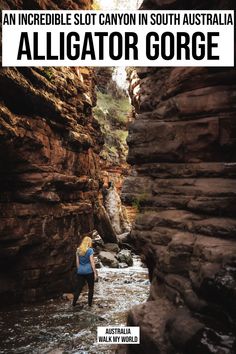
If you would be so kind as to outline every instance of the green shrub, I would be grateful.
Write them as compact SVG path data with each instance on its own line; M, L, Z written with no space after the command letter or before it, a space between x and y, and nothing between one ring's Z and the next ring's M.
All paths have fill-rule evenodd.
M51 81L54 75L52 69L49 67L45 67L43 70L43 74L45 78L46 78L50 81Z
M132 202L132 207L136 209L138 213L139 212L141 211L142 204L147 200L148 200L148 195L146 193L142 193L144 194L141 194L135 197Z
M97 94L97 106L94 110L95 116L102 118L106 118L112 122L116 122L122 125L126 125L127 121L128 121L127 116L127 115L131 108L130 102L128 97L116 98L109 94L102 93L98 91Z
M103 93L99 91L97 93L97 105L94 109L94 115L100 125L104 138L105 143L101 152L100 157L104 159L113 163L117 164L126 160L127 153L128 149L127 145L126 140L128 134L127 129L127 122L128 120L127 115L131 107L128 97L124 95L120 98L116 98L110 93Z

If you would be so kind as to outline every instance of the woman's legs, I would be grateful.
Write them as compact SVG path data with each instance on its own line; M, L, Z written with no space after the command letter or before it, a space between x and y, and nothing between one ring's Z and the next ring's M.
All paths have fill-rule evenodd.
M72 305L75 306L78 299L85 283L86 277L85 279L85 275L77 274L77 283L75 291Z
M94 291L94 273L90 273L92 274L87 274L86 278L88 285L89 290L88 295L88 305L91 306L92 306L93 295Z

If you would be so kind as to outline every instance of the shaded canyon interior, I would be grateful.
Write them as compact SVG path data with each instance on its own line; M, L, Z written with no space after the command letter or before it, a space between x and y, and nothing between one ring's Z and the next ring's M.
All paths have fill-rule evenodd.
M100 163L99 154L103 145L103 139L98 122L94 118L92 108L96 103L94 74L92 68L2 68L0 73L1 115L0 127L1 140L0 144L1 194L1 220L0 224L1 242L0 260L1 264L0 278L1 288L0 293L1 301L6 302L32 301L39 298L54 296L59 293L72 290L68 279L74 264L73 254L81 235L94 229L96 224L99 231L103 233L101 222L104 226L104 210L99 205L98 197L101 186ZM9 3L2 1L2 8L21 9L83 9L91 7L91 1L61 2L57 6L56 2L26 1ZM105 221L104 240L115 239L115 235Z
M129 70L130 95L134 109L135 120L130 124L128 142L129 148L128 163L133 167L122 188L122 197L125 204L135 205L139 212L131 233L131 237L138 251L145 259L149 270L151 285L149 301L130 310L127 324L141 326L141 345L124 349L130 353L235 353L236 295L236 222L235 218L236 206L235 188L236 164L236 134L235 113L236 107L235 68L144 68ZM92 68L1 68L0 75L0 211L0 296L1 304L47 298L71 290L69 280L74 263L72 255L81 235L96 228L107 242L114 238L100 201L102 178L100 154L104 145L104 139L92 109L96 105L95 76ZM148 9L235 9L235 3L231 0L200 1L168 0L145 0L141 8ZM13 1L3 0L0 6L5 9L90 9L93 1Z
M140 210L131 234L136 246L145 257L149 270L151 282L149 301L133 308L128 315L128 324L141 326L141 345L132 347L130 353L232 353L236 353L235 333L236 305L236 244L235 240L236 226L236 197L235 192L236 160L236 134L235 115L236 105L235 68L180 68L141 68L130 73L130 93L133 104L136 108L136 118L130 127L128 140L129 150L128 162L133 166L133 173L126 179L123 189L123 199L127 202L136 202ZM141 8L146 9L235 9L235 3L231 1L211 1L145 0Z

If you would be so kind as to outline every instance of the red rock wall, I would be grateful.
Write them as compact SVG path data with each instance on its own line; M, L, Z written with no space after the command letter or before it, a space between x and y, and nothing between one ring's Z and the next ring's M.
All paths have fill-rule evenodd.
M92 108L96 102L92 69L86 68L1 68L0 73L0 237L0 295L1 303L27 301L55 295L67 290L71 290L71 271L74 261L74 250L79 240L79 235L94 228L94 212L99 186L99 152L103 142L99 127L93 117ZM26 1L12 2L5 1L4 8L19 8L68 8L67 2ZM70 1L69 8L88 8L92 1Z
M133 166L133 174L127 179L123 188L123 197L126 202L138 204L141 210L133 228L132 235L138 249L146 258L152 284L149 301L132 309L128 320L129 324L141 326L141 346L131 346L129 353L236 353L235 341L236 297L236 243L235 239L236 227L236 127L235 122L236 100L236 70L232 68L147 68L137 70L140 81L139 97L135 97L137 117L130 127L129 138L129 161ZM143 8L203 8L234 9L236 4L232 1L217 1L211 2L148 0L144 2ZM131 89L137 85L131 80Z
M58 10L62 9L69 10L81 10L90 9L93 3L93 0L39 0L1 0L0 3L2 9L9 10L44 10Z

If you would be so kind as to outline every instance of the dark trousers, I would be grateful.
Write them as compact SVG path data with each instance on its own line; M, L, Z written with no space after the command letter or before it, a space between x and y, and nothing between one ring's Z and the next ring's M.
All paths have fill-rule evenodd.
M89 291L88 292L88 305L91 306L92 304L94 289L94 273L89 273L91 274L77 274L77 283L74 295L73 301L73 305L74 307L76 303L85 284L85 282L87 282Z

